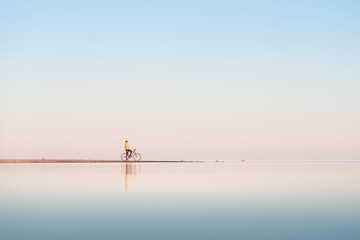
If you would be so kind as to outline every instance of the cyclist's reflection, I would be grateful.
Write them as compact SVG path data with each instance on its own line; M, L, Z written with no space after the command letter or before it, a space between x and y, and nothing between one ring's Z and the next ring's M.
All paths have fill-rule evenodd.
M129 175L133 175L141 173L141 168L139 164L135 164L127 163L125 165L125 188L126 192L128 190L129 182Z

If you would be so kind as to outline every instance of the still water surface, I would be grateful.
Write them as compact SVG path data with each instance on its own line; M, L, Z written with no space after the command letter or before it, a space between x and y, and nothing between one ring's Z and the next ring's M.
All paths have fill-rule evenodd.
M131 164L119 163L97 164L0 164L0 239L88 239L228 239L327 239L360 239L360 161L322 161L304 162L282 161L259 161L249 162L231 161L223 163L206 162L202 163L147 163Z

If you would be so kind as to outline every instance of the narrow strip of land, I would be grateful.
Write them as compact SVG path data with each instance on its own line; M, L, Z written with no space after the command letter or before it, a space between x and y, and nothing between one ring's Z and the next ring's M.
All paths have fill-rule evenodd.
M203 161L198 161L178 160L166 161L148 160L144 160L138 161L130 160L126 161L120 160L96 160L76 159L0 159L0 164L3 163L190 163L201 162Z

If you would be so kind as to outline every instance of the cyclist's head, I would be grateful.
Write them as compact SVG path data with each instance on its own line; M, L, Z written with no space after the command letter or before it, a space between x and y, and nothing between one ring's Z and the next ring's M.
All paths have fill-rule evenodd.
M128 142L128 140L124 141L127 142Z

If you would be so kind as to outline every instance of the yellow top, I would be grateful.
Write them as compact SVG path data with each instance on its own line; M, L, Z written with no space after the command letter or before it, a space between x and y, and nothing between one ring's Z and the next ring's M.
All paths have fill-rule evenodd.
M125 149L127 150L131 149L130 148L127 142L125 144Z

